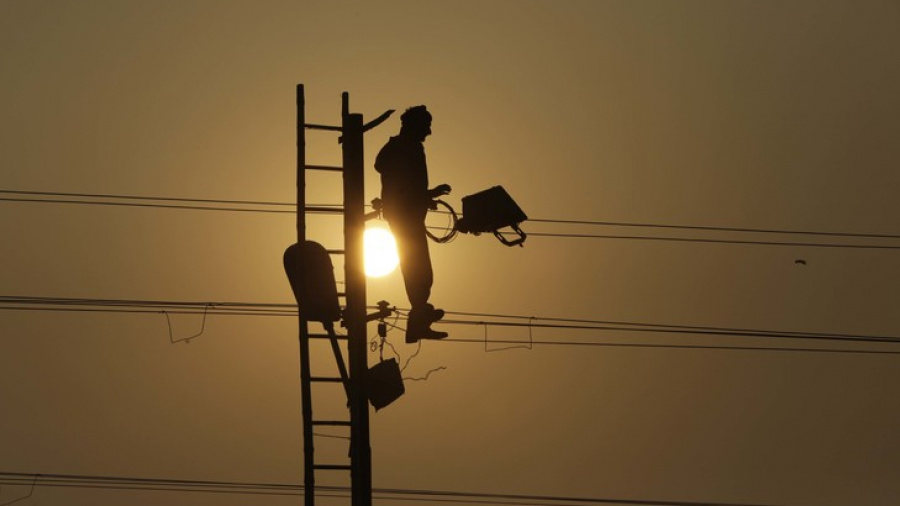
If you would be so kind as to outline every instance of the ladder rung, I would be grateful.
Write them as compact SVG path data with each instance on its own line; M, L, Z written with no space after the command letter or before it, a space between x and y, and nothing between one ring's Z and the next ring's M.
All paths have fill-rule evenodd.
M342 383L343 379L339 377L311 377L310 380L316 382L323 382Z
M349 427L351 425L351 421L335 420L313 420L312 423L313 426L345 426Z
M349 465L345 465L325 464L315 465L314 464L313 469L318 470L350 470L353 468Z
M312 339L330 339L331 337L330 335L326 334L318 333L314 333L316 334L309 334L308 337ZM349 336L343 335L336 335L333 337L339 340L347 340Z
M335 172L342 172L344 171L343 167L338 166L318 165L311 165L309 164L304 166L308 170L332 171Z
M320 130L335 131L342 132L343 130L341 126L336 126L317 124L305 123L304 126L306 128L316 130Z

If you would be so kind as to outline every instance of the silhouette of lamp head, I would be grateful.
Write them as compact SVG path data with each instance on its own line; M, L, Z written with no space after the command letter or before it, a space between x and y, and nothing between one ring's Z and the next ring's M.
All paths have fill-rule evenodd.
M463 216L458 220L456 228L460 231L477 235L484 232L492 232L499 241L508 246L522 245L527 236L518 226L521 222L527 220L527 216L509 195L501 186L495 186L484 191L462 198ZM505 227L510 227L519 236L515 239L507 239L499 230Z
M296 299L301 317L306 320L321 322L326 329L333 329L333 322L341 320L341 310L338 298L333 266L328 253L322 245L312 241L307 241L302 244L296 243L287 248L283 257L284 268Z

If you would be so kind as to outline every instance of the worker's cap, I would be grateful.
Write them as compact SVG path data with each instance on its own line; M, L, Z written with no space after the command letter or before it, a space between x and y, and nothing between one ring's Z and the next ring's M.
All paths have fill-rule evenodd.
M432 115L427 109L425 105L418 105L407 109L401 116L401 122L405 125L422 125L431 123L432 119Z

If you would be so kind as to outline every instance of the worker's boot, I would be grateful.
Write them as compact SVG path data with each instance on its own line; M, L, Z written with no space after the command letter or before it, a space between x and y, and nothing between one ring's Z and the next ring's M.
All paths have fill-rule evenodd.
M430 303L426 305L426 316L429 321L434 322L441 320L445 316L445 311L442 309L437 309Z
M423 339L429 339L434 340L446 338L448 333L431 329L431 324L434 320L432 319L438 311L440 311L440 316L443 316L443 310L434 310L432 306L431 311L425 310L412 310L409 315L405 339L407 343L415 343Z
M420 340L437 340L447 338L449 333L434 330L429 327L426 327L422 329L412 329L408 328L406 332L406 342L410 344L418 342Z

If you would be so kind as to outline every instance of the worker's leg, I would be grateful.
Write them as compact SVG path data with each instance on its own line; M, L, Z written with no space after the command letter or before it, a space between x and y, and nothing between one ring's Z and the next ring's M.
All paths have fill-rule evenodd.
M406 343L414 343L422 339L441 339L447 337L448 333L431 330L431 324L445 315L442 310L436 310L428 302L433 282L433 274L424 223L422 220L417 222L393 220L389 222L397 243L401 270L411 306L406 333Z
M395 219L390 222L391 229L397 241L400 266L409 300L413 311L421 311L427 308L433 282L433 273L424 223Z

